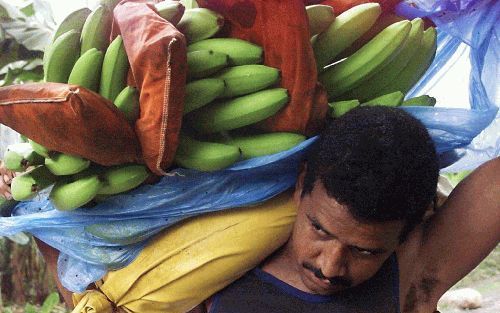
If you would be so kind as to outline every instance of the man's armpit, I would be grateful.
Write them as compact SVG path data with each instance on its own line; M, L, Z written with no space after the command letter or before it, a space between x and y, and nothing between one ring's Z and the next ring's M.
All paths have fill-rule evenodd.
M423 307L435 307L437 303L436 299L433 298L433 292L438 285L439 281L431 275L427 275L417 283L412 283L409 288L407 293L403 300L404 305L402 312L405 313L419 312L419 309Z

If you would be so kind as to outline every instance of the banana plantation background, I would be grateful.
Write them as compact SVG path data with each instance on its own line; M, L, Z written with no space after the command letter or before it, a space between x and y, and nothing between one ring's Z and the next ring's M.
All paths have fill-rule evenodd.
M71 0L51 0L58 8L60 17L55 18L49 2L42 0L0 0L0 86L40 81L43 77L42 61L44 48L51 42L53 32L56 25L56 21L80 6L93 6L99 1ZM0 237L0 313L17 312L67 312L60 303L60 298L56 291L55 283L47 271L42 257L37 250L35 242L30 236L18 233L15 237L4 238ZM457 284L454 288L475 286L486 295L491 294L500 295L500 244L480 266L463 280ZM0 159L4 153L6 146L12 143L19 142L19 135L6 127L0 125ZM482 310L474 310L478 313L499 312L500 302L500 297L492 297L494 311ZM441 308L441 312L456 312L451 309ZM452 78L457 75L446 75ZM454 87L458 84L451 82Z
M49 2L43 1L19 1L20 5L14 5L12 1L0 0L0 86L40 81L43 77L43 70L42 65L43 51L50 41L55 27L55 23ZM19 234L9 238L0 238L0 312L14 312L18 311L31 312L46 311L59 302L59 295L53 293L56 289L55 284L50 275L47 271L42 257L37 250L34 240L25 234ZM19 141L19 135L6 127L0 125L0 155L3 155L5 147L9 144ZM34 304L40 305L47 299L44 310Z

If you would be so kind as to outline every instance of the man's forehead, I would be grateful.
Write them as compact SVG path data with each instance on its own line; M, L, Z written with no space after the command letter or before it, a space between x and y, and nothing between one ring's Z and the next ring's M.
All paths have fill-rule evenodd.
M399 236L405 224L401 221L392 221L382 222L368 221L356 218L352 215L347 206L339 203L333 198L327 195L325 188L321 185L315 187L311 193L302 199L301 204L299 208L302 212L305 220L313 219L321 225L328 232L334 235L345 237L346 240L360 242L375 242L383 245L396 243L399 242Z

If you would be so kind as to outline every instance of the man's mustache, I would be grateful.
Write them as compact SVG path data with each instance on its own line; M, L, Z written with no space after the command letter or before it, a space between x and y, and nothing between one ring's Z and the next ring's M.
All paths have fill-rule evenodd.
M335 286L349 287L352 285L352 281L343 277L338 276L329 278L330 277L326 277L322 272L320 268L319 270L310 264L305 262L301 265L305 268L313 272L315 276L319 279L328 280L330 284L330 285Z

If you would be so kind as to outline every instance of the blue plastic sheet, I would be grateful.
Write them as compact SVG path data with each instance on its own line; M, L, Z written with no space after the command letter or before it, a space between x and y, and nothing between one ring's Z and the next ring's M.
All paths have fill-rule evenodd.
M44 194L32 201L20 203L15 209L12 217L0 218L0 236L12 235L22 231L28 232L61 251L58 263L58 274L64 286L73 292L82 292L90 283L99 279L109 270L123 267L133 260L154 234L184 219L209 212L258 204L294 186L299 165L308 148L317 138L311 138L295 148L275 155L257 158L240 162L225 170L209 173L180 169L174 171L156 184L143 186L127 194L112 197L92 208L82 208L72 212L61 212L54 209ZM495 24L499 17L500 1L433 1L411 0L417 7L403 3L397 9L400 14L408 17L423 16L431 18L438 27L438 50L435 60L425 75L409 93L407 98L426 93L448 69L449 61L458 55L460 46L466 44L470 46L470 54L466 56L470 61L471 71L462 73L469 76L469 98L464 96L461 108L452 108L453 104L442 107L406 107L405 109L424 123L433 138L437 149L454 169L470 168L499 155L500 145L498 107L498 43L499 25Z
M163 229L184 219L204 213L227 209L254 205L271 198L294 186L300 163L307 149L317 138L313 137L289 150L269 156L256 158L239 162L224 170L213 172L200 172L192 170L178 169L172 172L153 185L145 185L126 194L115 196L91 208L81 208L71 212L56 211L47 198L47 191L36 200L19 203L13 211L13 216L8 218L0 218L0 236L10 235L22 231L27 231L48 244L63 252L58 259L59 276L64 286L73 292L82 292L88 284L102 277L107 270L123 267L132 261L143 248L149 238Z
M469 54L464 55L470 63L470 73L462 73L469 76L469 97L463 99L463 103L445 103L439 105L449 107L466 107L471 109L419 108L405 108L424 123L433 137L445 167L440 171L451 172L472 169L486 161L500 155L500 115L498 111L500 104L499 62L500 48L499 38L500 32L500 1L490 0L440 0L436 1L422 0L403 1L396 9L398 14L409 18L420 17L430 18L436 25L439 33L437 54L435 60L425 75L407 95L407 98L420 95L429 90L432 97L432 85L437 83L435 78L447 74L449 61L457 55L460 46L469 45ZM459 92L450 88L449 92Z

